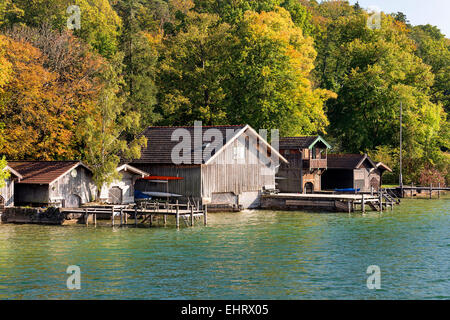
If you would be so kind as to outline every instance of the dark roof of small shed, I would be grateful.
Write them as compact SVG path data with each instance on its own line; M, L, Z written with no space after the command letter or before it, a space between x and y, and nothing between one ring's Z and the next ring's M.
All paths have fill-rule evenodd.
M366 160L370 163L373 168L376 168L377 166L368 156L367 154L328 154L327 158L327 165L328 169L356 169L360 167L362 163Z
M292 137L288 137L280 138L279 148L282 149L292 149L290 148L303 149L310 148L318 142L322 142L323 144L329 148L331 148L331 147L321 136L317 135L313 136L306 136Z
M81 165L88 169L87 167L83 165L80 161L8 161L8 166L9 166L22 175L20 183L25 184L50 184L61 176L75 168Z

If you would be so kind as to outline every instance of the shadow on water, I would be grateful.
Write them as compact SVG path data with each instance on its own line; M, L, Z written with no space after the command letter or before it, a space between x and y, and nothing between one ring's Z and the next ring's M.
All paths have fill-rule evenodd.
M234 213L209 214L209 227L180 228L125 228L70 226L66 227L23 225L0 225L0 299L71 299L122 298L127 299L393 299L450 298L450 277L449 200L406 200L392 212L358 214L257 211ZM381 270L381 290L368 290L366 284L366 270L369 265L378 265ZM81 290L68 290L66 286L68 265L78 265L81 269Z

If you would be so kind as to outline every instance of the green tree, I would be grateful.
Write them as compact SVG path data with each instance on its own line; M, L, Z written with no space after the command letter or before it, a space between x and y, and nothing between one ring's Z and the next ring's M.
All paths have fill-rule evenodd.
M314 60L316 56L312 38L304 36L302 30L292 22L289 12L279 6L275 11L257 13L248 10L237 30L239 41L234 49L235 53L229 68L230 72L230 84L227 91L228 113L228 119L235 123L248 123L256 128L279 128L284 135L310 134L320 132L324 132L328 122L323 109L324 101L333 96L331 92L314 88L310 80L310 74L314 66Z
M8 0L12 4L6 6L7 13L3 23L5 27L10 27L16 24L24 24L30 27L39 27L44 24L48 24L59 31L67 28L67 21L70 15L67 12L67 8L71 5L76 5L80 7L81 15L81 30L74 30L74 33L85 41L101 54L106 57L110 57L118 50L118 38L121 26L121 20L110 4L108 0L98 0L94 1L88 0Z
M192 11L187 14L185 28L173 36L168 37L164 42L164 47L158 80L159 91L159 107L164 117L163 124L179 125L188 123L195 120L201 120L206 124L219 124L227 122L226 112L224 102L225 95L224 90L225 81L227 76L227 63L229 59L229 48L231 40L230 27L227 23L220 23L218 16L205 13L197 13Z
M3 158L0 158L0 189L4 187L5 185L5 180L9 178L10 177L10 173L6 170L7 162L4 156Z
M143 136L135 139L130 142L125 139L125 134L139 128L139 114L131 112L123 114L123 106L125 99L121 94L121 90L123 83L121 76L122 61L123 57L117 55L108 66L106 66L101 75L103 86L96 108L87 118L85 123L80 133L83 139L85 147L85 158L86 162L91 168L93 172L93 178L99 193L103 184L111 183L114 179L119 178L116 169L122 159L139 158L141 149L146 144L146 140Z
M125 110L133 112L138 112L141 116L141 129L160 120L160 115L153 110L156 103L156 72L158 57L158 46L160 42L160 34L157 32L149 33L147 28L152 29L155 27L152 23L146 23L147 20L157 19L155 17L149 19L150 8L154 8L148 2L154 5L154 1L123 0L118 2L115 7L123 21L124 29L120 38L121 49L124 54L124 77L126 85L125 90L127 93L127 100L125 104ZM148 18L144 19L143 15Z

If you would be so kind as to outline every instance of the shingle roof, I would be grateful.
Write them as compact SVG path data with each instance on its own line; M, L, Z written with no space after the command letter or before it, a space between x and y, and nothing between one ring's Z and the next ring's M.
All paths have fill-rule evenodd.
M282 149L302 149L311 148L315 143L319 142L323 143L326 147L331 148L331 147L321 136L317 135L313 136L306 136L292 137L288 137L280 138L279 148Z
M372 166L376 168L376 164L374 164L372 160L365 154L361 155L362 154L328 154L327 159L328 166L327 164L328 169L354 169L358 168L361 163L366 159L370 162Z
M179 141L171 141L172 133L177 129L185 129L191 134L191 148L192 156L194 153L194 126L186 126L184 127L149 127L142 133L147 139L147 147L143 148L141 152L141 158L133 160L129 163L165 164L172 164L171 152L174 147L179 144ZM225 126L203 126L202 131L203 135L207 129L215 129L219 130L224 138L223 145L226 143L227 133L229 138L235 136L238 132L246 127L245 125L238 125L236 126L229 125ZM202 142L203 149L204 151L205 147ZM194 163L193 155L192 157L192 163Z
M78 161L8 161L8 166L9 166L22 175L22 180L21 178L20 183L25 184L49 184L73 168L77 167L78 165L82 165L82 163Z

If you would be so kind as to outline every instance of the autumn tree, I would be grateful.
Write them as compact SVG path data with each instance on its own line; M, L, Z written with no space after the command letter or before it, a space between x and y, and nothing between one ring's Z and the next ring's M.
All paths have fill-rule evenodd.
M289 135L311 134L325 131L328 122L324 110L324 101L333 96L332 92L315 88L311 82L310 75L313 68L316 55L312 38L303 35L302 30L293 23L288 11L278 7L275 11L258 13L247 11L237 31L239 41L234 49L235 53L229 68L231 81L227 91L228 109L228 119L235 123L248 123L256 128L279 128L282 134Z
M46 160L73 155L71 138L73 135L70 129L71 123L71 109L62 103L62 99L58 94L57 74L46 70L43 65L44 57L40 50L27 43L16 41L6 37L0 36L6 44L6 58L11 65L12 72L8 83L3 87L3 91L0 95L1 108L0 121L5 123L4 136L5 142L0 153L7 155L10 159L41 159Z

